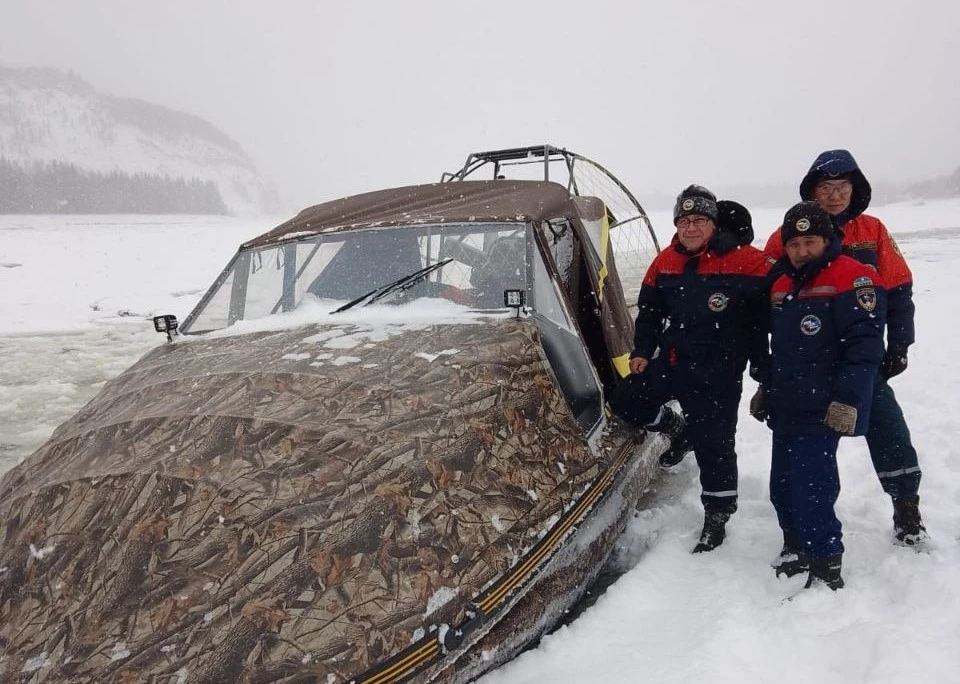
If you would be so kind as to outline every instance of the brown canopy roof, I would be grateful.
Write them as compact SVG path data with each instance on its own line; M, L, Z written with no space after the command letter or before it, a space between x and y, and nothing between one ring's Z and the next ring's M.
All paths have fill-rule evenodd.
M578 215L570 194L561 184L541 181L488 180L441 183L403 187L371 192L335 200L304 209L296 216L270 231L244 244L244 248L270 244L299 233L334 232L376 226L407 225L414 223L477 222L520 222Z

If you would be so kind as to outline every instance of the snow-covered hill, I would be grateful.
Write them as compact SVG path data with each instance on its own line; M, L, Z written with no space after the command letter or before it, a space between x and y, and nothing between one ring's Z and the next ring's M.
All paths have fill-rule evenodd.
M139 100L118 98L100 93L76 75L49 69L15 69L0 67L0 157L22 165L38 162L61 161L90 171L139 173L214 182L228 208L234 214L254 214L274 212L277 207L277 193L273 185L262 177L241 146L204 119Z

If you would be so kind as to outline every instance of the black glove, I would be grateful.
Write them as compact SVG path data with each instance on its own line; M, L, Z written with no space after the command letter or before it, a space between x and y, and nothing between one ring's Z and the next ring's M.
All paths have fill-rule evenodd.
M908 365L907 350L891 348L886 351L881 363L880 372L885 379L889 379L898 375L905 371Z
M768 416L766 394L763 385L760 385L750 400L749 407L749 412L751 416L762 423L765 422Z

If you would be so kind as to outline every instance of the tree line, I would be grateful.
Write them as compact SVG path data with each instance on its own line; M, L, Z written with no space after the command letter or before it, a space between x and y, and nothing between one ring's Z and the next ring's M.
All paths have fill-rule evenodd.
M189 180L148 173L102 172L83 169L73 164L58 161L33 163L23 166L0 156L0 214L21 213L81 213L186 214L227 214L227 209L214 182L193 178Z

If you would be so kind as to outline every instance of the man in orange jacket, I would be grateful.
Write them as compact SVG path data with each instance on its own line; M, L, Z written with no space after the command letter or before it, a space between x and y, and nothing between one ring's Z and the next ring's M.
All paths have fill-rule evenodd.
M871 200L871 186L848 150L828 150L819 155L800 184L801 199L815 201L830 215L846 254L876 269L887 292L887 347L874 388L868 429L866 437L872 461L884 491L893 499L895 539L912 546L927 536L920 514L918 492L921 472L905 419L888 380L906 370L908 349L914 341L914 305L912 295L912 274L896 243L880 220L864 213ZM770 258L779 259L784 252L779 229L770 236L764 251Z

